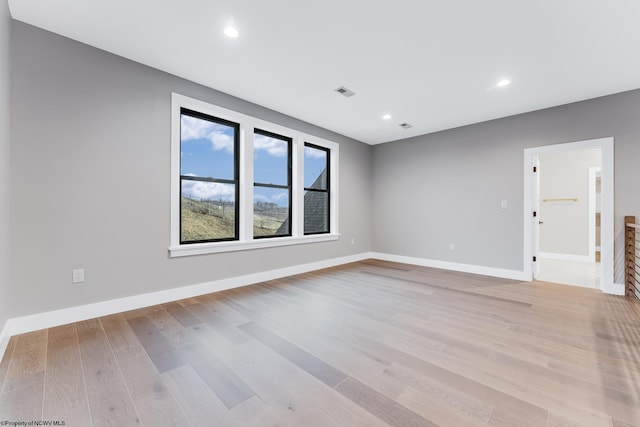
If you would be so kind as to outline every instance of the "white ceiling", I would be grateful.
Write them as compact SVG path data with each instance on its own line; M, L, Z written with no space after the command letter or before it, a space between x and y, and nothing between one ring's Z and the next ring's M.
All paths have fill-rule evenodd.
M230 94L370 144L375 144L633 89L640 88L640 0L626 0L212 0L8 0L14 18ZM236 39L225 38L222 28L233 22L241 35ZM343 84L357 95L347 99L333 91ZM500 88L492 86L505 77L513 84ZM402 130L397 124L407 122L414 127ZM386 112L394 117L386 122L381 118Z

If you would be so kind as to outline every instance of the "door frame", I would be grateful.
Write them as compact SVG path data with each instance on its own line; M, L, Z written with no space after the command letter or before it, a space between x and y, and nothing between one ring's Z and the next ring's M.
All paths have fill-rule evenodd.
M562 151L573 151L594 148L601 148L601 269L600 288L602 292L619 295L624 295L624 287L614 284L614 137L602 138L528 148L524 149L524 202L523 223L524 233L523 268L525 277L533 279L532 257L533 231L532 223L533 201L533 176L532 163L535 156L542 153Z
M589 236L588 234L589 247L588 256L591 262L595 261L595 256L597 248L596 245L596 231L597 193L596 189L597 185L597 179L601 174L601 167L591 167L589 170L589 204L588 208L589 216Z
M532 241L532 274L531 276L534 281L540 275L540 214L541 195L540 183L541 171L540 162L538 154L534 154L532 157L532 161L530 167L533 167L535 171L532 175L532 186L533 190L532 197L532 204L531 211L536 212L536 216L531 215Z

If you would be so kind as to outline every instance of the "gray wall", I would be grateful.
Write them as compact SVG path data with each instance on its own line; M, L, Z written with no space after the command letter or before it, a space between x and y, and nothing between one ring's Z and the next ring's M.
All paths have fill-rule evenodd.
M12 100L13 116L11 164L12 191L11 316L13 317L276 269L365 252L370 249L371 147L283 115L19 22L14 22L12 32ZM340 241L170 259L167 252L170 237L170 105L172 91L326 138L340 144L340 227L343 235ZM86 269L85 285L71 285L71 271L76 268Z
M543 224L540 228L540 252L586 256L589 254L589 168L601 166L601 148L570 151L541 153L539 157L540 163L540 181L541 201L539 215ZM557 198L576 198L578 201L544 201L544 199L555 199Z
M640 177L637 161L640 157L640 91L634 91L371 147L258 106L21 23L11 23L11 99L12 119L10 152L11 176L11 262L9 294L0 296L11 303L7 313L0 312L0 319L30 314L280 268L374 250L378 252L522 271L523 233L523 148L611 136L615 137L616 173L616 238L620 241L623 215L640 215L640 201L634 188ZM336 242L169 259L169 171L170 93L174 91L323 137L340 143L340 226L343 238ZM86 268L86 284L71 285L71 269ZM6 179L0 186L0 220L6 221ZM6 98L6 78L0 77L0 101ZM1 272L6 273L6 257L0 256ZM1 107L0 120L7 120L6 107ZM1 151L7 152L6 136L2 136ZM500 200L508 200L508 209L500 209ZM6 232L0 250L6 254ZM2 36L1 51L6 49L6 36ZM455 243L456 251L449 251L449 243Z
M2 330L8 317L8 307L9 261L9 233L10 229L9 222L9 211L10 187L9 183L10 157L10 67L10 32L11 22L7 2L0 0L0 331Z
M640 181L640 119L640 90L628 92L501 119L376 146L373 153L373 251L437 260L517 270L523 270L523 149L527 148L611 136L615 138L615 190L616 278L620 278L620 248L624 215L640 215L640 202L637 186ZM508 200L508 209L500 209L500 200ZM448 251L451 242L456 243L456 251Z

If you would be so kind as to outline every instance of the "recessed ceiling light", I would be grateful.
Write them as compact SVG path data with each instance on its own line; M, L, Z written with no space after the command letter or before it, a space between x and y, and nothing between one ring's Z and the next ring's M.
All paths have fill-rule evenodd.
M237 38L239 34L236 28L229 26L224 29L224 33L227 37L232 38Z
M386 114L382 116L382 119L387 120L391 119L393 117L389 114Z
M504 80L500 80L496 85L498 87L503 87L508 85L512 82L511 81L507 79L502 79Z

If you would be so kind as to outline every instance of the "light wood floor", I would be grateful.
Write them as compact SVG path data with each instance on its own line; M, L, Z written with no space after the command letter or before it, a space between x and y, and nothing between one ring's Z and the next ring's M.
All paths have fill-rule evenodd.
M322 271L12 337L0 367L0 421L63 420L66 426L403 426L559 426L618 427L640 426L640 304L589 289L538 282L531 284L399 264L369 261Z

